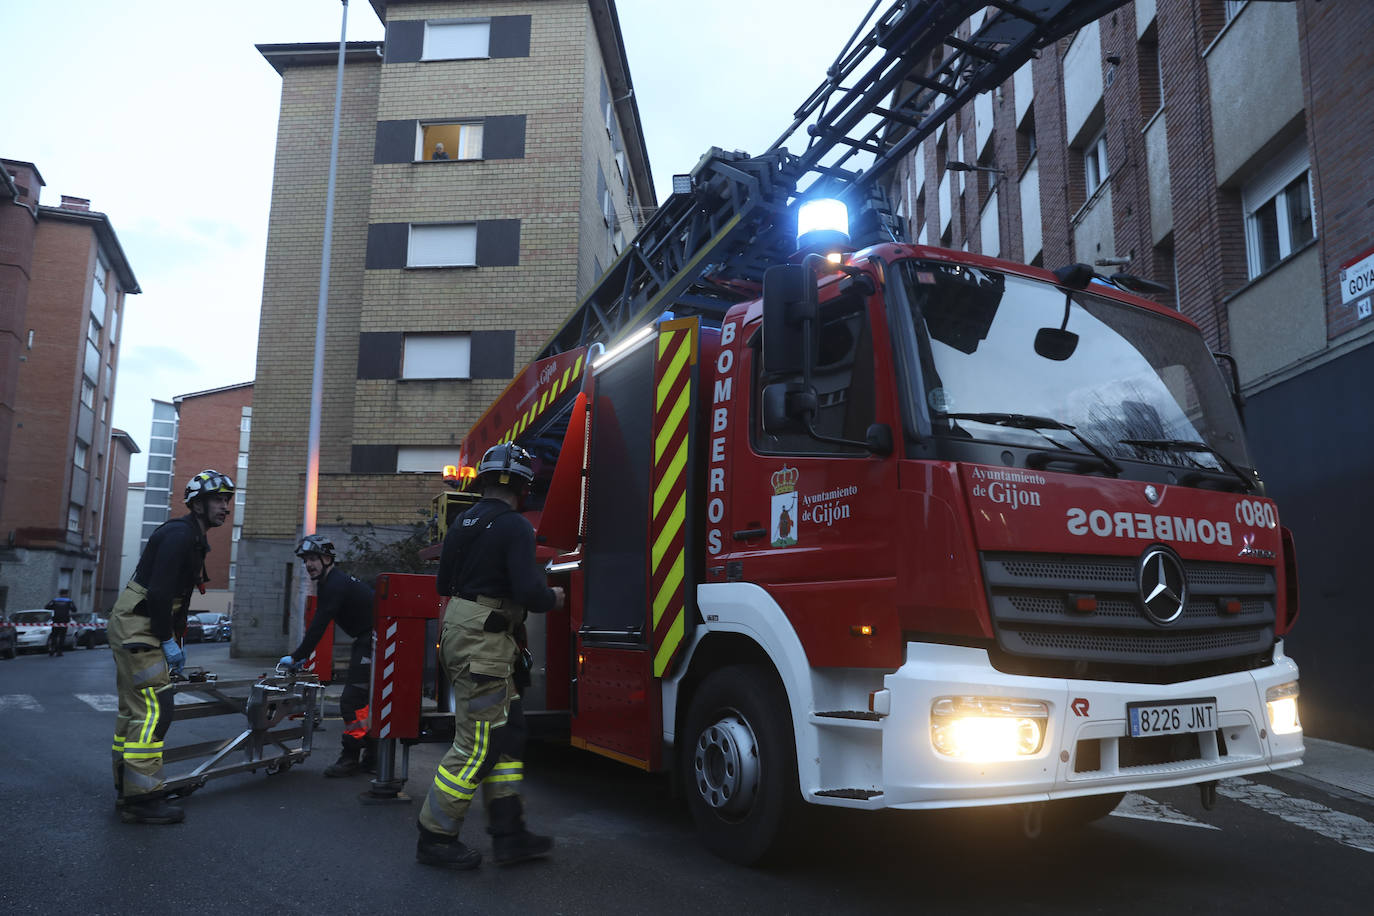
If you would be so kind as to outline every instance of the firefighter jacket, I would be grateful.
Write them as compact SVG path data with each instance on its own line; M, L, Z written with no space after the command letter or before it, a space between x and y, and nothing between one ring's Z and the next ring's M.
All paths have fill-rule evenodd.
M331 563L317 583L316 612L298 647L292 654L292 658L299 661L308 657L331 624L337 623L350 638L356 639L370 633L373 628L373 589L358 579L339 570Z
M438 594L475 600L479 596L494 599L509 599L529 613L544 613L555 607L556 599L536 559L534 532L530 522L499 499L484 498L477 502L450 527L444 541L437 580Z
M189 514L164 522L151 535L139 561L131 581L146 590L146 594L133 609L134 613L148 618L152 635L160 642L172 639L174 631L174 614L184 623L192 590L208 580L205 570L205 558L210 549L204 531L193 515Z

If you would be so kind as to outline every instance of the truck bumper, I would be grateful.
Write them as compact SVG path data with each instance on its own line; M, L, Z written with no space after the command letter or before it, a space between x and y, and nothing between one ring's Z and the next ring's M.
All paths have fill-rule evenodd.
M1006 675L995 670L982 649L911 643L903 666L884 680L891 712L881 720L882 787L863 806L917 809L1036 802L1068 797L1186 785L1299 765L1304 749L1301 730L1276 735L1268 719L1266 690L1298 680L1298 666L1276 645L1272 665L1256 670L1165 685L1120 683ZM936 749L931 736L931 710L938 697L974 696L1042 702L1049 710L1043 743L1037 752L1014 760L988 763L947 756ZM1216 699L1217 729L1189 734L1141 738L1129 738L1126 704L1182 701L1202 697Z

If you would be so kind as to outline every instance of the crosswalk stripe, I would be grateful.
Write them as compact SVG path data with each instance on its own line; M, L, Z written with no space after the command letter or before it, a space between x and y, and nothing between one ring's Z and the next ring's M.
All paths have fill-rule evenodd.
M41 713L45 710L32 695L0 695L0 712L14 711L37 712Z
M1156 801L1138 793L1131 792L1126 794L1123 800L1113 812L1111 816L1160 822L1215 830L1220 829L1214 825L1199 821L1161 802Z
M1217 790L1220 795L1281 818L1288 822L1320 834L1348 846L1368 852L1374 852L1374 825L1358 817L1333 810L1309 800L1290 796L1276 788L1237 778L1220 782Z
M99 712L118 712L118 696L111 694L75 694L76 698L80 700Z

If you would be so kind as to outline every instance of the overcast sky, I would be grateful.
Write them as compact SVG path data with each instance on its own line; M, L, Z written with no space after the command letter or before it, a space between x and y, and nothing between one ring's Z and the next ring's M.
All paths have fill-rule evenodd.
M152 402L253 379L281 79L254 47L260 43L337 41L342 9L339 0L238 0L230 4L183 0L67 0L63 2L0 2L0 33L7 37L0 73L8 92L0 125L0 157L35 162L45 181L41 203L56 206L64 194L91 199L91 207L109 216L143 292L126 301L113 422L146 449ZM692 4L644 0L616 0L657 190L663 200L673 172L686 172L710 145L757 154L776 140L869 8L872 0L693 0ZM383 29L367 0L351 0L348 12L348 41L381 39ZM139 454L131 467L131 480L143 480L147 456Z

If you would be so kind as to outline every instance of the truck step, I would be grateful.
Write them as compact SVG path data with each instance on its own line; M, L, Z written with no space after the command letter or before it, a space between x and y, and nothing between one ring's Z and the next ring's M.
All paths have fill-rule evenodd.
M840 710L836 711L818 711L813 715L823 718L846 719L865 721L879 721L882 717L877 713L865 710Z
M882 791L868 789L844 788L838 789L820 790L813 794L818 796L859 800L868 800L882 795Z

